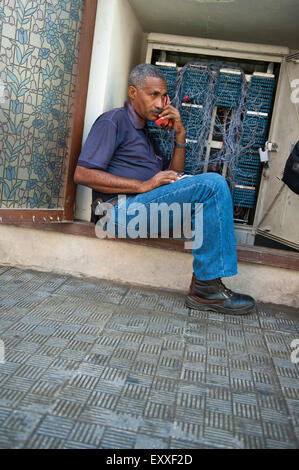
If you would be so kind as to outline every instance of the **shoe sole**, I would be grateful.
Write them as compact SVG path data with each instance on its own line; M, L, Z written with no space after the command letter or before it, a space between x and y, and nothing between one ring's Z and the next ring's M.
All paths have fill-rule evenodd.
M189 308L197 310L206 311L211 311L219 313L235 315L243 315L251 313L256 310L256 304L253 305L249 307L245 307L237 309L228 309L217 305L200 303L189 297L187 297L185 301L185 305Z

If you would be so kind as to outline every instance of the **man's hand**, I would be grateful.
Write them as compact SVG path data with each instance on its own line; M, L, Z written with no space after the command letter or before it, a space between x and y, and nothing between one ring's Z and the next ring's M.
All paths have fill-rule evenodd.
M175 171L169 170L165 170L167 171L162 171L158 172L155 176L148 180L141 183L139 192L144 193L152 190L163 185L172 183L180 179L179 175Z
M182 123L179 111L174 107L170 105L166 105L163 109L164 110L160 113L159 118L168 119L172 121L173 129L176 133L178 135L184 134L185 136L185 129Z

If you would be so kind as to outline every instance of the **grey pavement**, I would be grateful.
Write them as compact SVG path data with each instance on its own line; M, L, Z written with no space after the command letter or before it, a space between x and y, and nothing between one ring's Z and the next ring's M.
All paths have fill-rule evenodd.
M299 422L298 364L294 363L299 356L291 346L292 341L299 338L299 311L287 307L259 304L257 313L239 317L185 309L183 295L100 280L94 280L2 266L0 270L0 353L4 346L4 357L0 366L0 448L69 449L147 449L256 448L287 449L298 448Z

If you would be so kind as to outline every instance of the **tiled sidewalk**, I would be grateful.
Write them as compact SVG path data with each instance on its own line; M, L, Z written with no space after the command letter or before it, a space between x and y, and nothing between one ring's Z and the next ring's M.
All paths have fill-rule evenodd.
M55 274L0 266L0 339L5 348L5 361L0 366L0 448L144 448L167 449L200 448L297 448L299 431L299 396L298 365L291 362L291 341L299 337L299 314L293 309L259 305L258 313L242 317L194 311L185 308L183 295L115 284L107 281L81 279Z

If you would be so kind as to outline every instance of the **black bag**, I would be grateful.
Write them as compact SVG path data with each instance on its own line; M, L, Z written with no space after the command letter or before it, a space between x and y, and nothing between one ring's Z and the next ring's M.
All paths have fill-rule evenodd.
M286 162L286 163L282 180L292 191L299 195L299 140L294 147Z

